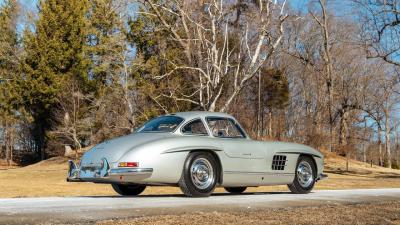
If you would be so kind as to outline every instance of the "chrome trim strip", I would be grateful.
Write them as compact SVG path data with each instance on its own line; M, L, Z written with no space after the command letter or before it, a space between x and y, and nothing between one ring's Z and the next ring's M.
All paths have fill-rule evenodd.
M114 168L109 171L109 175L111 176L120 175L137 175L150 174L154 171L153 170L152 168Z
M134 133L175 133L180 126L185 122L185 118L176 115L172 113L173 114L169 114L160 116L153 118L140 126L139 128L134 131ZM140 130L143 126L156 119L162 117L176 117L182 119L182 120L174 129L174 130L166 132L167 131L161 131L151 132L141 132Z
M100 164L89 164L87 165L81 165L80 169L83 170L92 170L101 169L102 167L102 165Z
M205 116L206 124L208 128L211 133L211 137L217 138L232 139L250 139L248 135L236 119L232 117L220 116ZM210 119L225 119L231 121L239 131L242 135L244 137L222 137L214 136L209 126L208 120Z
M262 175L296 175L293 173L282 173L266 172L253 172L237 171L224 171L224 173L229 174L245 174Z
M220 151L224 151L221 149L210 146L191 146L189 147L182 147L170 149L166 151L162 152L162 154L170 153L181 152L185 152L195 150L199 150L199 149L203 150Z
M210 131L208 130L206 125L202 119L203 118L197 117L196 118L189 120L182 125L179 130L182 135L187 136L199 136L210 137ZM183 128L190 123L196 121L196 120L200 120L205 129L207 133L208 134L186 134L182 132Z
M287 152L276 152L276 154L299 154L297 155L304 154L309 155L319 158L323 158L320 156L315 154L309 153L294 152L289 151Z

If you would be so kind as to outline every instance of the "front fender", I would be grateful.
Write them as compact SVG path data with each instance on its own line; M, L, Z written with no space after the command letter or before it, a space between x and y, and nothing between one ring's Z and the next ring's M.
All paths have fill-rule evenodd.
M317 169L317 176L319 176L323 173L324 163L324 157L322 153L311 147L305 145L292 143L278 142L274 143L273 142L273 146L276 150L276 154L295 154L299 156L302 155L307 155L312 157L316 165Z

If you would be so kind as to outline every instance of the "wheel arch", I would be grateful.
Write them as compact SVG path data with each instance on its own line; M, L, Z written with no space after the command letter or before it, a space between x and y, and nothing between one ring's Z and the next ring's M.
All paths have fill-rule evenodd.
M216 159L218 166L219 173L218 180L217 184L222 184L223 178L223 170L222 163L220 159L220 158L216 152L218 152L222 150L208 149L190 149L186 151L190 152L188 153L190 154L194 152L205 152L209 153Z
M313 161L314 165L314 166L316 169L314 172L314 177L317 177L318 175L318 166L316 161L314 157L316 157L315 155L307 153L300 153L299 155L299 159L301 157L307 157L311 159Z
M318 161L320 160L316 160L316 158L321 159L323 164L323 155L315 154L314 152L310 152L300 149L298 150L282 151L278 151L275 153L273 154L284 154L282 155L288 154L292 154L297 155L296 167L297 167L298 159L303 156L303 157L307 157L312 159L312 163L313 162L316 169L315 174L313 174L317 177L319 173L321 173L323 169L323 165L321 169L319 164L318 166Z

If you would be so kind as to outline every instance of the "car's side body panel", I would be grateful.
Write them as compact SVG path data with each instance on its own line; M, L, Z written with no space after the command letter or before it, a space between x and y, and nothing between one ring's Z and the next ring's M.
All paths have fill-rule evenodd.
M213 137L208 126L206 128L209 135L186 135L181 132L181 128L186 124L195 119L201 119L206 125L206 118L212 113L184 113L179 115L186 120L172 133L135 133L105 142L94 147L83 156L80 163L81 173L85 173L84 169L106 161L110 168L110 174L114 171L120 171L117 165L121 162L139 162L139 170L148 171L140 176L130 176L123 173L119 176L98 177L91 179L87 178L81 179L78 175L76 180L93 182L112 183L133 183L151 185L176 185L181 178L186 158L193 151L209 151L216 155L221 165L221 181L220 186L230 187L239 186L256 186L282 184L291 184L295 176L296 165L300 155L307 155L314 158L317 169L316 177L323 173L323 155L314 149L304 145L291 143L270 141L256 141L249 139L246 134L244 138L227 138ZM212 116L226 116L234 121L234 118L225 114L214 114Z
M213 151L218 157L222 165L222 173L223 177L221 186L252 186L282 184L289 184L294 178L294 174L297 161L300 154L312 155L317 156L318 153L313 151L308 147L296 144L277 142L265 142L245 140L245 144L237 144L238 140L230 139L223 140L221 145L221 140L217 138L202 136L169 136L159 140L144 144L128 152L119 159L119 161L129 161L140 162L140 167L147 168L153 168L153 172L152 176L137 183L156 183L175 184L179 181L187 154L192 151ZM273 160L273 156L278 154L286 156L286 163L283 170L273 170L271 166ZM257 153L254 158L247 154L248 150L241 151L242 145L252 150L251 154ZM236 155L229 154L233 151L240 152ZM228 152L224 149L232 149ZM118 166L114 162L113 167ZM322 171L321 166L318 171Z

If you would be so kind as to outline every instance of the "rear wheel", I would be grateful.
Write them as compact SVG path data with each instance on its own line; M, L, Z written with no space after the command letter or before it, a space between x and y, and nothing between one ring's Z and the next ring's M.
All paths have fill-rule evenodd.
M239 194L244 192L247 188L248 187L225 187L224 189L228 192L234 194Z
M216 159L210 153L204 152L192 152L187 158L185 162L184 167L181 178L178 184L184 194L189 197L206 197L210 195L214 190L217 183L219 173Z
M146 186L144 185L134 185L116 184L112 184L113 189L119 194L123 196L136 196L140 194L145 190Z
M300 194L304 194L308 193L313 189L316 179L316 167L314 162L311 157L304 156L300 156L298 160L298 161L295 173L295 178L292 184L289 184L288 187L292 193Z

